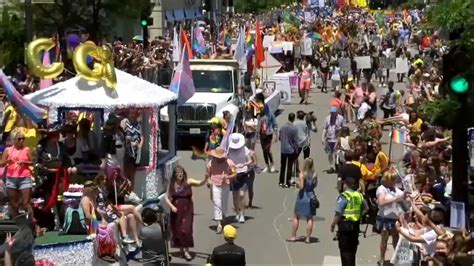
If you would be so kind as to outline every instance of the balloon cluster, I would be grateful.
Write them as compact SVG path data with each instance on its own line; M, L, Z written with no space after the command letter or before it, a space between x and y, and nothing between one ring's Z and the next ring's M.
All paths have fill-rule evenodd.
M89 81L98 82L102 80L105 81L106 86L115 90L117 82L114 65L112 50L106 46L98 46L91 42L85 42L87 43L81 44L74 49L72 60L76 71L80 77ZM55 46L55 44L52 39L42 38L31 42L27 48L27 64L31 73L36 76L43 79L53 79L61 74L64 70L64 64L59 62L53 63L48 66L42 64L40 60L40 52L46 52ZM90 57L92 58L93 65L92 70L89 66Z

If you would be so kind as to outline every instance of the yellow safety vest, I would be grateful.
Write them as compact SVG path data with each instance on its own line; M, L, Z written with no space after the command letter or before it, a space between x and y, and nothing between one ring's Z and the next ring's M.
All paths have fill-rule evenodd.
M361 208L362 208L363 196L360 192L354 191L346 191L342 193L342 195L346 200L347 201L343 214L346 220L350 220L356 222L360 220L362 211Z

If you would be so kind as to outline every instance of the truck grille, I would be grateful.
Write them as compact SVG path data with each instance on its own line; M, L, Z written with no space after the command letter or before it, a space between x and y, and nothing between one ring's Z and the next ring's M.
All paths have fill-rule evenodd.
M211 119L215 116L215 109L216 109L215 105L211 105L207 104L208 105L187 105L179 106L178 109L178 122L195 122L193 123L207 121Z

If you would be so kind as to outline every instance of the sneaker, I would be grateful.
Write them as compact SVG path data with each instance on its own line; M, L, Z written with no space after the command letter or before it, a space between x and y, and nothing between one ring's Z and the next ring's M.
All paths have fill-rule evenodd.
M220 224L219 224L216 229L216 233L219 234L221 234L223 229L222 225Z
M141 204L143 200L139 197L133 192L129 193L129 194L125 196L125 202L133 203L133 204L137 205Z
M127 244L131 244L135 243L135 240L132 239L128 236L127 236L123 239L123 243Z
M265 173L269 172L268 171L268 167L266 167L260 172Z
M270 172L272 173L276 173L276 170L274 166L271 166L271 168Z
M240 221L241 215L239 214L238 213L235 217L235 219L236 221Z
M244 215L239 215L240 217L238 221L240 222L238 223L245 223L245 219Z

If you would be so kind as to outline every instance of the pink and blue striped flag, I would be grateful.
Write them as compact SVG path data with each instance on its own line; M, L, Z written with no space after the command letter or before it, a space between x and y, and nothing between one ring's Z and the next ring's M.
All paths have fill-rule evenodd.
M174 73L169 89L178 95L177 106L183 105L183 104L194 95L195 91L194 83L193 82L189 59L188 50L183 47L181 55L181 59Z
M236 116L234 114L231 119L231 121L228 125L224 136L222 140L220 145L225 151L227 153L229 149L229 140L230 136L233 132L235 127Z
M205 40L202 33L203 31L201 27L195 27L194 31L193 46L193 51L198 55L203 55L207 53L206 41Z
M27 99L22 96L16 89L10 81L0 69L0 86L2 86L9 101L15 104L20 112L33 120L34 122L39 123L43 121L46 118L47 112L43 109L37 106Z

